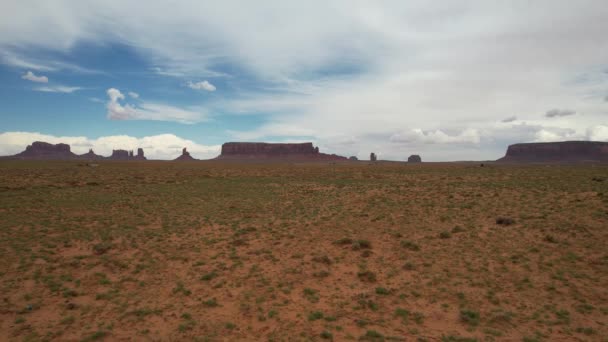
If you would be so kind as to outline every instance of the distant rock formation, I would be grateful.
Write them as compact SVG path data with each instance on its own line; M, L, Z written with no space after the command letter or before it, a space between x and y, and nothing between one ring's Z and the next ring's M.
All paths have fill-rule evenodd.
M147 160L145 156L144 157L144 152L142 148L138 148L137 153L137 154L134 158L134 159L139 160Z
M293 159L316 160L346 160L346 158L338 155L320 153L318 147L314 147L311 142L303 143L266 143L244 142L229 142L222 145L221 154L217 159Z
M410 155L408 158L408 163L421 163L422 161L420 155Z
M56 144L52 144L45 142L36 141L26 147L26 150L18 154L11 156L3 157L1 158L16 159L47 160L100 160L104 159L115 160L146 160L143 149L139 148L136 156L133 155L133 151L121 150L113 150L111 157L105 157L95 154L91 148L87 153L79 155L72 152L71 151L70 145L62 143Z
M377 157L375 153L373 151L370 155L370 161L375 162L377 159Z
M112 151L112 155L107 159L112 160L147 160L145 156L144 157L144 152L142 148L138 148L137 153L135 156L133 150L128 150L130 151L120 149Z
M80 159L95 160L104 159L104 157L100 155L95 154L93 150L94 149L89 149L89 152L78 156Z
M48 160L57 159L61 160L68 159L76 159L77 155L71 152L70 145L61 143L57 144L52 144L45 142L36 141L26 147L26 150L18 154L13 156L13 158L22 159L41 159Z
M132 158L132 152L130 156L129 151L120 149L117 150L113 150L112 153L113 154L109 157L108 158L112 160L128 160Z
M496 160L502 162L528 163L541 162L608 162L608 142L576 141L567 141L563 142L535 143L523 143L511 145L508 148L505 157Z
M193 161L197 160L193 158L187 150L185 146L182 151L182 155L173 160L178 161Z
M355 156L350 156L348 159L351 161L358 161L358 158Z

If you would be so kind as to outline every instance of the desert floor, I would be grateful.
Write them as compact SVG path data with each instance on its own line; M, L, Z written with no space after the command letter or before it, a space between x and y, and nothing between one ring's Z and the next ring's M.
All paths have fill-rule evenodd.
M42 340L275 341L365 340L370 341L608 341L608 166L524 166L464 164L369 164L364 162L339 164L272 164L141 162L101 162L96 168L81 162L45 162L1 161L0 172L0 341Z

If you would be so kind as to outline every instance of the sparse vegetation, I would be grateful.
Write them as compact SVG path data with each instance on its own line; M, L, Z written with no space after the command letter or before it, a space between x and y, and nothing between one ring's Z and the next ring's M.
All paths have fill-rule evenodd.
M608 303L603 293L607 276L608 254L605 250L608 194L608 182L590 180L606 173L605 166L485 166L425 164L406 168L401 165L335 164L335 173L324 164L311 164L131 163L101 163L95 168L80 167L70 162L1 162L0 167L0 286L0 317L9 340L194 340L198 339L257 340L351 340L384 341L399 340L404 334L420 341L509 341L596 340L608 335ZM518 220L508 228L498 229L497 214ZM440 330L444 321L450 330Z

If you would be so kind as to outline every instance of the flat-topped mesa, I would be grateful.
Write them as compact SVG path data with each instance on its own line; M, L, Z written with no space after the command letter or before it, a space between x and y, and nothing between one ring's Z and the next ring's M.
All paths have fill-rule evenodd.
M173 160L178 161L194 161L197 160L193 158L190 154L185 147L184 147L180 156Z
M112 151L112 155L107 159L112 160L147 160L145 156L142 148L138 148L137 153L137 155L134 154L133 150L125 150L121 149L115 150Z
M282 159L286 158L291 159L333 160L346 160L345 157L320 153L318 147L314 147L311 142L301 143L268 143L246 142L230 142L222 144L221 154L217 159Z
M272 156L279 155L310 154L318 153L318 149L315 149L312 143L264 143L242 142L229 142L222 145L221 156L238 155L268 155Z
M511 145L508 148L505 157L498 159L499 162L522 162L526 163L543 162L608 162L608 142L578 141L567 141L563 142L533 143L523 143Z
M26 150L14 156L15 158L24 159L74 159L78 156L71 152L70 145L62 143L56 144L52 144L45 142L36 141L26 147Z
M129 151L120 149L116 150L114 150L113 149L112 154L109 158L108 156L109 159L118 160L129 160L130 158Z

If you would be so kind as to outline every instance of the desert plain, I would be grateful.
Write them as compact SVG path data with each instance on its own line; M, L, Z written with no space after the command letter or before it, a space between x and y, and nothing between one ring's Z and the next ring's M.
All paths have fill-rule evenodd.
M94 341L99 340L188 341L608 341L608 167L604 165L514 165L467 163L426 163L422 164L350 162L324 163L157 162L1 161L0 170L0 341Z

